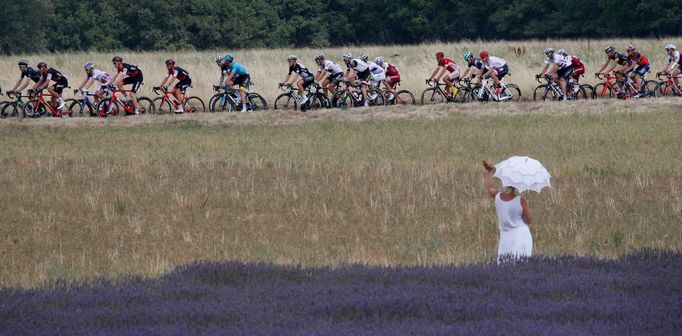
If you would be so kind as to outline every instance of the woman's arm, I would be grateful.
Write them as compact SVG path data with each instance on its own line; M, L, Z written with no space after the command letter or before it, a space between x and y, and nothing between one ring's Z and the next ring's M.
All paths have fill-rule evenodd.
M529 226L532 222L532 217L529 209L527 200L523 197L521 197L521 204L523 211L522 217L524 221Z
M486 189L490 196L494 198L497 194L498 192L494 186L493 183L493 172L494 168L487 160L483 160L483 163L484 167L487 171L485 183L486 183Z

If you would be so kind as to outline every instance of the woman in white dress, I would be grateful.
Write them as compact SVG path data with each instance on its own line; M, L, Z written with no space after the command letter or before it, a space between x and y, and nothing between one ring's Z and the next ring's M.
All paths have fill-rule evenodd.
M493 186L493 172L494 168L489 162L484 160L483 165L487 171L486 180L486 186L488 194L495 199L495 205L500 233L498 252L498 264L502 259L510 257L514 259L525 257L530 257L532 253L532 237L528 225L532 223L532 219L527 200L517 192L516 188L510 187L506 187L501 193Z

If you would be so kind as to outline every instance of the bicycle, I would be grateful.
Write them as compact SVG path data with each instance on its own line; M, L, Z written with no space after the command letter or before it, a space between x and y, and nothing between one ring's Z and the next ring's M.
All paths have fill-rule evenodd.
M595 77L601 80L604 80L604 82L599 83L594 86L594 91L593 98L612 98L620 92L620 88L612 82L615 82L617 78L614 76L606 74L595 74Z
M22 98L27 98L31 99L29 95L21 95L21 92L9 91L5 93L9 98L14 100L4 102L0 109L0 118L15 117L20 117L25 105Z
M95 109L95 104L92 103L90 97L96 97L96 94L89 93L89 90L82 90L83 98L81 99L71 99L67 100L67 104L70 110L74 116L83 117L92 117L96 116Z
M110 91L108 96L97 104L96 111L98 116L103 117L124 115L119 113L122 108L126 115L134 115L135 113L134 108L130 100L123 101L115 95L118 93L124 94L132 91L129 90L119 90L114 84L109 86ZM138 97L137 99L139 104L140 114L148 113L155 114L155 107L153 101L146 97Z
M341 91L340 88L341 81L337 85L337 91L333 99L341 110L351 107L355 107L364 106L364 97L359 91L361 84L354 84L347 80L343 81L344 87ZM379 106L384 105L384 97L381 91L375 88L368 88L366 92L368 99L368 106Z
M169 91L167 87L153 87L153 92L157 95L161 95L152 101L155 107L158 106L158 110L159 114L170 114L171 112L180 113L187 113L204 112L206 111L204 102L199 97L193 96L187 97L186 95L182 103L183 112L174 112L178 109L180 105L174 97L174 91ZM156 114L156 109L153 113L151 114Z
M34 118L39 118L44 116L63 117L71 117L70 111L64 112L60 111L57 107L53 106L52 103L45 100L45 97L52 97L51 93L43 94L41 89L38 93L32 90L29 90L29 95L35 92L36 98L30 100L23 108L23 112L25 117Z
M540 85L535 88L533 95L533 101L541 100L545 100L549 98L552 100L561 100L564 96L560 88L552 79L551 75L545 74L541 77L536 77L536 80L540 83L542 83L540 79L544 79L546 83ZM587 99L587 95L583 87L578 83L574 81L570 81L567 83L566 94L566 98L569 100L583 100Z
M305 89L304 93L308 98L306 102L301 107L301 111L306 111L312 109L329 108L332 104L327 97L321 92L322 88L317 83L313 83ZM300 97L297 93L298 89L291 84L287 84L285 85L278 85L278 88L288 92L283 93L276 97L274 104L274 110L297 110L300 101Z
M232 88L224 88L220 86L214 85L213 90L219 92L210 97L209 104L210 112L232 112L236 110L241 110L242 106L241 97L238 93L238 91ZM261 95L255 92L247 92L246 95L249 101L247 108L250 111L263 111L268 109L267 103Z
M496 90L492 86L492 78L485 78L481 80L481 85L473 88L472 91L472 95L476 101L486 102L491 99L500 102L508 102L512 101L517 102L521 101L521 92L518 86L514 84L508 84L503 80L499 80L501 90L499 94L495 94Z
M657 87L657 93L661 96L682 96L682 88L676 85L674 78L682 78L682 76L678 75L673 75L662 73L657 73L656 77L659 81ZM667 78L667 80L663 80L660 76L665 75Z
M408 90L400 90L396 92L395 96L391 91L384 88L382 91L384 96L384 100L386 105L412 105L416 104L415 96ZM401 82L397 82L395 88L399 87Z
M426 89L422 92L420 104L422 105L431 104L437 104L449 102L466 102L466 95L467 91L463 91L457 86L452 86L450 95L447 95L442 87L446 86L446 84L438 82L439 81L428 79L430 80L426 80L426 84L431 87Z

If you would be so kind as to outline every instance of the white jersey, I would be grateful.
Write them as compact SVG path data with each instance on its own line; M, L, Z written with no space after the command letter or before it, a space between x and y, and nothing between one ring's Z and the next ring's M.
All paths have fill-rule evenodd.
M569 56L565 56L558 54L554 53L552 58L546 58L545 60L545 64L555 64L561 69L571 66L572 60L573 59Z
M343 73L343 71L341 67L334 62L329 60L325 60L323 65L319 67L319 71L317 72L321 73L322 71L326 71L333 75L335 75L339 73Z
M369 67L367 63L359 59L352 59L348 65L348 68L356 70L358 72L362 72L366 71Z
M668 60L669 68L672 68L675 64L682 65L682 61L680 52L679 51L675 51L672 55L669 55Z
M487 65L487 66L495 70L499 70L503 68L506 64L506 60L493 56L489 56L488 61L483 63Z
M91 73L86 77L91 78L93 78L98 81L102 84L104 84L108 83L111 79L111 75L107 72L97 69L93 69Z
M385 69L377 64L373 62L368 62L368 67L370 71L373 80L376 81L383 81L385 78Z

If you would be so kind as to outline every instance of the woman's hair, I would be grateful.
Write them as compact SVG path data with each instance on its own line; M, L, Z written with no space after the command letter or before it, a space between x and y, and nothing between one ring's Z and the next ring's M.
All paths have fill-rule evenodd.
M515 196L518 195L518 190L515 188L511 186L506 186L508 187L504 187L504 193L513 193Z

